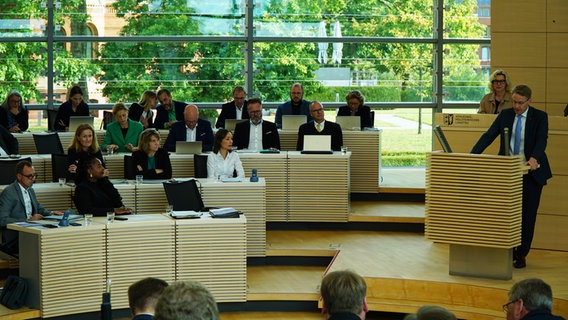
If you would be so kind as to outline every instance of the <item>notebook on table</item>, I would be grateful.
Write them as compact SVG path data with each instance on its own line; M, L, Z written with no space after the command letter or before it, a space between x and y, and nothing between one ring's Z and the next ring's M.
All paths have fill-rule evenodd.
M301 153L304 154L333 154L331 147L331 135L304 135L304 147Z
M338 123L343 131L360 131L361 129L361 118L358 116L337 116L336 119L336 123Z
M89 124L93 127L94 120L94 116L71 116L69 122L69 127L68 131L71 132L75 132L78 126L82 124Z
M283 115L282 118L282 130L287 131L298 131L298 128L303 124L307 122L307 116L305 115Z
M195 141L191 142L181 141L177 141L176 144L176 153L179 154L198 154L202 153L202 141Z

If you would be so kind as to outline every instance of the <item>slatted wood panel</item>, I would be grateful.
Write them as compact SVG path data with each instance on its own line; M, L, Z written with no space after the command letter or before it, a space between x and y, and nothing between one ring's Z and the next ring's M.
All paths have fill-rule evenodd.
M47 318L65 315L73 313L91 312L100 310L100 299L105 287L106 268L104 231L101 225L86 227L74 227L58 229L42 230L39 242L40 247L39 251L41 263L39 267L40 283L40 293L42 317Z
M265 179L266 183L266 221L271 222L284 222L287 218L287 195L285 191L287 186L287 154L283 152L279 154L253 154L243 153L239 154L246 176L250 177L253 168L257 169L258 176Z
M374 194L378 193L380 174L379 170L380 166L380 155L381 149L380 142L380 138L382 131L343 131L343 144L352 151L351 162L351 179L350 192L357 193L367 193ZM297 132L289 131L280 131L280 137L282 150L291 151L296 150Z
M426 189L426 218L425 235L427 239L437 242L466 245L501 248L511 248L520 245L522 198L522 179L523 171L519 157L494 156L435 152L427 154Z
M380 174L379 168L380 168L381 151L380 147L381 131L343 131L343 143L351 153L350 162L350 192L355 193L376 193L379 186Z
M160 182L159 184L143 184L139 186L136 186L136 191L131 191L136 194L136 202L137 204L136 209L138 214L158 214L165 213L165 209L168 202L164 190L163 186Z
M18 141L19 145L19 154L37 154L37 152L34 141L32 132L25 132L23 133L13 133L14 137L16 137ZM65 152L67 152L67 149L71 142L74 136L74 132L58 132L62 146ZM100 145L104 139L105 131L96 131L95 135Z
M33 188L34 188L37 198L40 204L45 208L51 210L64 211L69 208L74 208L74 204L72 200L72 192L74 188L67 185L59 186L59 183L43 183L39 184L35 184Z
M107 225L107 278L112 280L112 308L128 308L128 288L132 283L147 277L155 277L166 281L170 283L175 280L175 245L176 241L174 221L162 215L129 216L129 221L116 221L112 224Z
M202 219L176 220L177 245L176 266L177 281L191 279L199 281L208 287L218 302L246 302L246 218L242 216L236 219Z
M177 154L173 153L169 155L172 167L172 178L187 178L195 176L194 165L194 160L193 155L183 154Z
M112 155L103 155L103 157L105 162L106 168L109 172L109 179L124 179L124 153L117 153Z
M265 179L261 178L259 182L226 183L216 183L209 180L202 180L203 190L203 200L208 206L227 207L232 207L243 212L245 214L247 222L247 257L266 257L266 219L265 212L266 210Z
M344 155L338 152L331 155L303 155L298 152L288 152L289 162L288 168L289 172L288 192L289 202L288 206L289 216L289 221L293 222L306 221L318 222L316 221L347 222L349 211L349 161L350 153Z

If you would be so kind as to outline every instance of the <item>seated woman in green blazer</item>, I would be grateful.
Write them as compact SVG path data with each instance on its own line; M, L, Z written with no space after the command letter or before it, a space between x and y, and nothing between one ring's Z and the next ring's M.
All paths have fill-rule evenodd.
M140 135L144 129L143 125L139 121L134 121L128 118L128 109L122 102L118 102L114 106L112 111L115 121L107 125L106 133L101 147L103 150L107 150L111 149L115 152L131 152L136 151Z

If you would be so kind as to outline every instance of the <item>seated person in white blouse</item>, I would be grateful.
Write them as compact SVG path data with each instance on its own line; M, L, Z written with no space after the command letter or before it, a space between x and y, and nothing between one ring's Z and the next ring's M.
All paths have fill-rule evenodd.
M234 173L236 172L236 177L240 178L244 178L244 170L238 154L236 152L232 152L233 136L229 130L223 129L219 129L215 135L213 147L213 153L209 154L207 164L208 178L221 178L234 177Z

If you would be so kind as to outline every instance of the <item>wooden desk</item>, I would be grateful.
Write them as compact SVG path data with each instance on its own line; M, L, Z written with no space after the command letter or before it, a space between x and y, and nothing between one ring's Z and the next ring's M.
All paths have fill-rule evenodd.
M29 280L30 288L27 301L30 306L41 309L42 317L47 318L100 310L101 296L104 291L107 279L112 280L112 308L128 308L127 288L130 284L145 277L158 277L169 282L186 279L195 279L207 285L218 302L246 302L246 218L242 216L236 219L207 219L175 220L157 214L130 216L128 221L118 221L109 225L104 224L105 217L95 217L93 225L87 226L46 229L42 227L28 227L12 223L7 228L20 231L20 275Z
M12 133L13 136L17 138L19 145L19 154L37 154L35 143L33 137L34 132L25 132L23 133ZM68 147L73 140L74 132L58 132L59 137L61 141L62 147L66 153ZM101 146L106 131L102 130L98 130L94 132L96 137ZM40 132L36 132L37 135Z
M548 249L568 251L568 239L563 235L568 227L568 197L564 196L568 193L568 168L564 164L568 154L568 150L565 146L568 136L568 117L548 116L549 125L548 140L546 151L552 171L553 177L543 189L536 224L534 239L532 244L532 248ZM477 114L444 114L436 113L435 118L435 125L441 126L450 145L454 152L469 153L479 138L489 127L496 117L495 115ZM500 142L498 138L485 150L484 154L498 154ZM436 139L434 144L436 151L441 149L440 145Z

